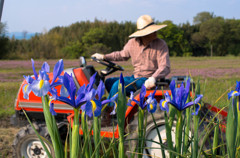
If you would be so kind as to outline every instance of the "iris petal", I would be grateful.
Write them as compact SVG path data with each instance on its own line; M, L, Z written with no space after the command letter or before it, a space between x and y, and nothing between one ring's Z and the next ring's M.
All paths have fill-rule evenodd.
M175 100L175 86L176 88L175 80L172 80L170 84L170 89L172 93L173 100Z
M67 90L64 86L63 84L61 87L60 94L60 96L67 97L69 96L69 94Z
M31 85L29 84L25 84L22 89L24 96L23 95L24 99L29 99L29 95L31 91Z
M183 97L183 104L185 104L187 100L189 94L190 88L190 79L188 79L187 82L185 90L185 93Z
M143 84L140 92L140 100L139 105L143 110L145 108L144 103L144 101L146 93L146 88Z
M168 103L169 102L163 99L162 100L161 98L160 103L159 105L161 110L166 111L168 112L169 110Z
M60 77L60 75L64 69L64 66L63 61L61 58L55 65L53 71L53 78L51 84L53 84L57 78L59 75Z
M90 82L87 87L87 91L90 91L93 87L94 82L95 84L95 80L97 73L98 72L95 72L94 75L91 76L90 81Z
M92 105L90 101L88 101L84 107L83 111L84 110L86 114L87 115L90 117L94 116L93 115L92 109Z
M165 99L166 101L170 101L171 99L171 98L168 92L166 92L165 95Z
M195 104L198 104L203 96L204 95L197 95L197 97L194 101Z
M155 98L151 103L147 105L147 108L150 113L154 113L156 111L157 107L157 102Z
M71 99L72 104L71 105L75 107L75 101L76 87L74 82L72 76L70 76L70 75L66 73L65 72L64 77L63 83L69 94Z
M41 71L44 71L48 73L50 72L50 67L47 62L44 62L42 66Z
M82 94L77 95L77 97L75 101L76 108L77 107L78 107L85 102L84 97L85 97L85 93L80 93Z
M201 107L201 105L202 104L198 103L194 105L197 106L195 108L195 112L192 113L192 115L198 115L198 113Z
M101 107L102 105L100 101L95 99L94 100L92 103L92 105L94 101L96 108L95 106L93 113L94 111L94 117L97 117L101 115ZM93 110L93 109L92 108L92 110Z
M32 60L31 58L32 63L32 67L34 75L36 80L38 79L38 75L35 69L34 62L33 58Z
M102 80L101 80L97 90L97 92L99 100L102 98L103 94L104 94L105 86Z
M239 92L235 91L230 91L232 92L228 93L228 99L229 99L234 96L239 96L240 94Z
M240 81L236 81L236 86L235 90L238 92L240 92Z
M86 88L85 84L79 88L77 94L77 95L81 95L79 94L83 93L85 94L86 92Z
M58 115L57 114L54 109L54 104L50 99L49 103L50 109L51 114L54 116Z
M50 88L50 85L48 81L43 81L43 84L41 88L40 87L40 81L38 80L34 80L31 86L32 90L35 95L39 97L43 96L47 94Z
M23 76L27 82L27 83L31 84L34 80L31 76L28 75L28 76L23 75Z

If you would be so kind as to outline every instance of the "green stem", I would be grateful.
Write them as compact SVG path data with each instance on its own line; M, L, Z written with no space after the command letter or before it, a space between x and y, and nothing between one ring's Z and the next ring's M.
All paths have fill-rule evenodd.
M118 157L120 158L124 158L124 128L119 128L119 140L118 153L119 153Z
M197 158L198 152L198 134L199 120L199 116L197 115L195 115L193 119L194 119L194 139L193 154L193 158ZM195 109L194 110L195 112Z
M183 151L183 155L187 153L189 142L189 137L190 125L191 113L190 108L187 108L186 111L186 126L184 134L184 138Z
M72 133L72 150L71 148L72 155L71 153L71 158L77 158L79 153L79 136L80 138L79 133L79 109L74 108L74 118Z
M176 143L176 152L179 154L177 157L181 157L182 156L178 156L181 155L181 150L182 136L182 124L183 126L182 121L182 113L181 111L177 111L178 118L176 126L176 135L175 139Z
M216 124L214 132L213 147L213 158L215 158L217 153L218 144L219 136L219 123L217 123L217 126Z
M170 151L169 154L170 158L174 157L173 156L173 152L172 154L173 150L173 145L172 138L171 129L168 122L167 112L165 110L164 112L165 122L166 134L168 147Z
M98 117L93 116L95 117L93 118L94 120L94 126L93 124L94 127L93 128L94 132L93 130L94 138L95 151L96 155L95 153L95 158L99 158L100 157L99 152L100 150L98 145L100 140L100 131L101 133L100 129Z
M143 149L144 141L143 135L144 123L144 110L139 107L138 118L138 136L139 134L138 139L139 137L138 142L138 158L142 158Z
M86 124L87 120L85 119L86 115L85 117L85 113L86 112L82 111L81 116L81 125L82 127L84 140L88 140L84 142L86 142L86 145L85 143L83 144L87 147L84 148L88 149L83 151L86 158L90 158L89 151L88 135L89 131L88 133L87 122Z
M50 135L54 150L56 158L60 158L64 157L64 151L60 137L57 124L56 123L55 117L51 114L49 107L49 99L47 95L43 96L42 97L42 101L44 117L46 122L47 127L49 134Z

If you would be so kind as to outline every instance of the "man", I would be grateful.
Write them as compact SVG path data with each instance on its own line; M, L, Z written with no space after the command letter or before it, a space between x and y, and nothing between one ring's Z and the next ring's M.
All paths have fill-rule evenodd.
M163 78L170 73L170 69L169 52L168 47L164 40L157 38L157 31L167 26L165 25L155 25L152 19L149 15L143 15L138 18L137 23L137 31L129 36L131 38L124 47L122 51L116 51L105 55L97 53L93 54L92 57L96 57L98 59L104 59L112 61L123 61L127 60L131 58L134 69L133 75L131 76L124 77L125 86L135 81L135 86L132 85L126 88L126 91L129 95L130 91L135 91L141 87L143 83L148 90L155 87L156 80L159 78ZM110 78L105 81L106 88L109 92L109 98L116 94L118 90L118 82L119 78Z

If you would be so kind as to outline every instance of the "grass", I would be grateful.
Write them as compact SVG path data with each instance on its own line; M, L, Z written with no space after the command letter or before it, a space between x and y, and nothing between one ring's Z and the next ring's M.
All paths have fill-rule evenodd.
M18 82L1 82L0 85L0 101L1 99L0 106L0 117L8 116L13 114L14 112L14 105L17 93L20 86L20 83Z
M194 80L196 82L199 77L201 85L202 92L204 92L204 96L203 101L219 107L226 106L228 102L227 97L227 91L229 93L231 86L234 90L236 82L240 80L240 57L184 57L170 57L171 65L171 73L166 77L169 78L176 75L188 75L189 71ZM19 87L23 78L23 74L28 75L32 75L31 64L30 60L28 61L6 61L0 61L0 101L0 118L4 116L9 116L14 113L14 104ZM123 73L124 76L132 75L133 68L131 64L131 60L125 62L116 62L120 65L126 70ZM77 67L79 64L79 60L64 60L64 68ZM97 71L105 68L105 67L91 60L87 60L87 65L93 65ZM36 69L39 70L44 60L36 60L35 63ZM50 65L52 71L53 67L57 60L46 60ZM118 76L122 72L118 71L110 76ZM221 95L223 97L216 103L215 103Z
M219 107L220 108L230 104L229 103L227 99L227 93L235 89L236 81L240 79L238 78L219 78L215 79L211 78L204 78L206 79L200 78L201 88L201 90L204 96L203 101L212 105ZM195 76L195 81L197 81L197 79Z

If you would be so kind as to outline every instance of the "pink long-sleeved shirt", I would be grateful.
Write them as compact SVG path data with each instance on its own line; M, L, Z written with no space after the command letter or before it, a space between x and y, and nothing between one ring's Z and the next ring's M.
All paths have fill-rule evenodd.
M140 77L146 77L163 78L169 74L170 72L170 67L169 52L168 47L164 40L158 38L154 40L148 45L147 46L141 45L139 41L134 38L128 41L128 42L124 47L122 51L116 51L105 55L105 59L113 61L122 61L127 60L131 57L133 68L134 66L134 71L133 73L135 78Z

